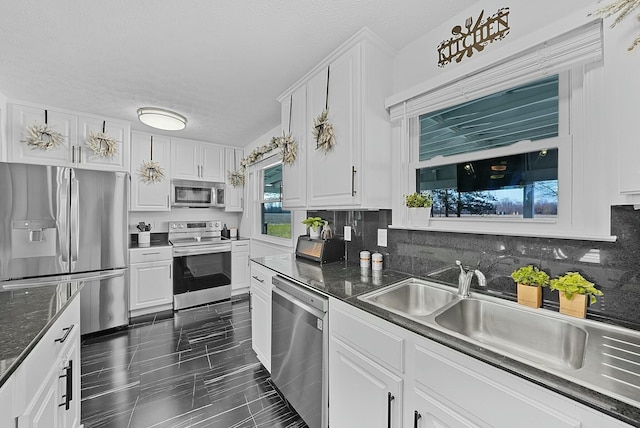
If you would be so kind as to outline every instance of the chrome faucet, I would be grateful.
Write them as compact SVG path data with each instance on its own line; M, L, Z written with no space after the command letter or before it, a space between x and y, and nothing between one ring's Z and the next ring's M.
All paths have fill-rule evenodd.
M486 287L486 277L481 271L477 269L473 269L465 268L459 260L456 260L456 265L459 266L460 270L458 288L458 293L457 293L460 298L465 298L469 296L470 285L474 275L478 278L478 285L482 287Z

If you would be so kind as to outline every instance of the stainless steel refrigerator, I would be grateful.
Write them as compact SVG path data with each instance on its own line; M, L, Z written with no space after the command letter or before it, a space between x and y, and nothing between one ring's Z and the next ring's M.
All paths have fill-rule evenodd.
M78 281L85 284L81 294L81 333L85 334L128 324L128 293L126 279L128 236L127 228L128 174L121 172L104 172L62 167L8 163L0 163L0 288L7 290L29 286L38 286Z

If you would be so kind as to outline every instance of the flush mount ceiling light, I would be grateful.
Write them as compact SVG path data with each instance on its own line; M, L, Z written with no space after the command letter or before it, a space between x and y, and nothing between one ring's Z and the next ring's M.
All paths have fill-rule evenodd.
M183 116L175 112L164 109L153 107L142 107L137 110L139 120L143 123L151 127L163 130L181 130L185 128L188 120Z

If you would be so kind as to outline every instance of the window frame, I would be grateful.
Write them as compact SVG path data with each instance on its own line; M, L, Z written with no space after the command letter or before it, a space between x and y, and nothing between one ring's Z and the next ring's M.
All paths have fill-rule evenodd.
M252 202L252 211L256 214L252 215L252 230L253 228L252 238L281 246L288 247L292 246L294 231L294 212L287 209L291 214L291 238L285 238L269 235L262 233L262 203L270 201L264 201L264 171L279 164L282 164L282 160L276 155L272 155L252 165L248 171L248 176L254 187Z
M408 211L401 200L394 201L393 228L503 235L544 237L614 242L616 238L610 234L611 218L607 182L595 172L600 170L605 154L606 128L601 110L604 99L604 66L602 62L580 64L559 72L559 118L558 137L543 140L519 142L509 146L449 156L438 156L425 161L418 161L419 151L419 116L461 102L461 97L441 98L416 109L414 104L410 112L408 106L409 101L405 101L405 112L400 116L392 113L394 141L399 144L395 162L400 174L393 187L402 195L416 192L416 169L426 167L474 160L532 151L545 148L557 147L559 152L558 182L559 187L558 214L556 219L491 218L431 218L428 225L424 227L409 226L407 221ZM540 71L530 72L524 77L520 75L512 79L508 76L494 77L501 74L497 63L496 68L480 71L471 77L477 79L484 74L495 83L473 93L473 98L480 97L540 79Z

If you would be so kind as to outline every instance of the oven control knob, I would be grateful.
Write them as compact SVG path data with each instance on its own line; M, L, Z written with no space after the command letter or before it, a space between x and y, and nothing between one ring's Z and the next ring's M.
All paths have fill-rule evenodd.
M171 223L171 228L174 229L176 228L176 224L175 223Z
M179 224L178 227L182 229L183 227L184 229L184 224Z
M209 222L207 225L207 227L212 228L213 226L213 222Z

